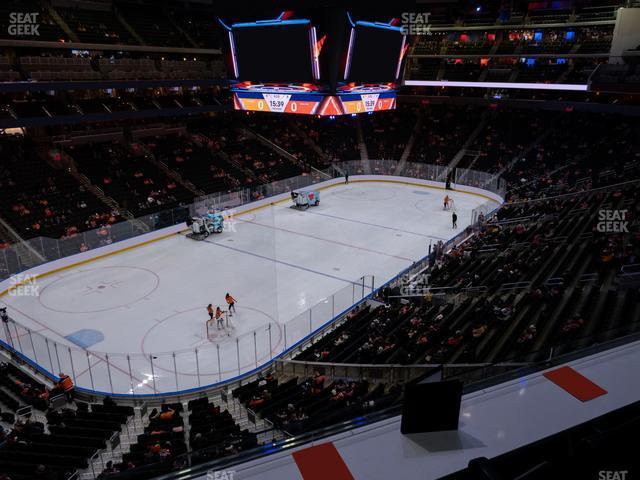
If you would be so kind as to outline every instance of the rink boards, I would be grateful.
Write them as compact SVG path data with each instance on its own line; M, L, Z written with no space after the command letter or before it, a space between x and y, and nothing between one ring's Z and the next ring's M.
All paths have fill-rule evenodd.
M442 212L443 184L400 177L357 176L346 186L336 179L313 186L315 190L324 190L322 204L303 213L289 208L289 194L262 200L237 209L235 231L209 237L206 242L194 242L178 234L183 224L44 265L27 273L37 275L38 297L14 297L5 292L12 282L3 282L4 301L12 318L32 331L17 331L11 335L23 339L21 346L5 332L2 338L49 373L74 372L78 385L88 390L128 395L148 395L196 389L247 374L263 366L370 292L369 280L358 280L375 276L376 288L427 254L428 242L446 241L469 225L471 209L490 200L498 206L502 199L493 193L465 186L453 193L458 211L458 230L451 229L449 212ZM221 304L227 290L238 299L238 312L233 321L234 331L220 333L220 339L206 339L206 303Z

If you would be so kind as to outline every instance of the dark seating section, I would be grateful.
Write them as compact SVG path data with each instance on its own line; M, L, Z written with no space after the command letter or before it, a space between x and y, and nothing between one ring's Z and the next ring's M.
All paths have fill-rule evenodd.
M485 109L477 107L472 107L440 105L430 105L423 108L423 118L408 159L408 161L442 165L448 164L460 149L479 121Z
M140 154L136 154L122 144L117 142L102 143L79 145L70 147L67 152L77 163L79 170L87 176L93 184L99 187L122 206L136 215L151 213L172 208L180 202L190 203L194 195L161 171L157 169Z
M235 389L232 393L239 401L262 417L269 420L277 427L291 434L296 434L324 427L359 416L365 413L384 409L398 402L401 397L401 388L397 386L387 387L383 384L371 385L366 381L354 381L347 379L338 379L328 383L326 376L319 371L312 377L304 379L293 378L281 383L270 375Z
M424 80L521 82L526 83L573 83L586 84L588 76L572 76L573 71L584 69L585 63L595 66L599 62L598 58L563 58L567 53L596 54L609 53L613 35L613 24L592 26L575 26L563 28L551 27L529 27L500 30L490 28L468 31L435 32L429 35L416 35L413 53L419 57L409 57L405 74L408 79ZM550 23L554 21L565 22L555 14L529 17L530 22ZM486 18L478 17L472 23L490 25ZM551 58L539 58L539 54L556 55ZM476 55L476 57L464 57L456 58L455 55ZM449 54L449 58L435 57L443 54ZM520 23L525 20L521 18L513 23ZM503 57L491 57L494 53ZM578 13L577 18L584 18Z
M120 22L110 8L108 8L109 4L105 4L102 8L65 8L57 7L56 10L71 29L77 34L81 41L89 43L132 44L137 44L137 42Z
M87 57L75 56L41 55L43 56L26 56L20 57L20 68L26 78L39 81L80 80L98 80L102 79L101 73L93 69L91 65L91 59ZM21 115L24 116L38 116L33 113L30 115Z
M218 141L186 134L141 139L142 141L158 160L164 162L167 166L200 189L208 193L223 191L239 187L242 179L245 175L236 167L224 161L220 154L220 145Z
M463 157L458 166L484 171L499 172L506 170L514 162L523 155L528 154L529 147L541 137L559 115L557 112L533 112L526 110L503 110L490 112L485 125L468 150L474 151L473 155ZM528 128L521 128L526 124Z
M214 405L205 398L189 401L190 446L193 451L197 451L193 463L200 463L238 453L242 451L256 447L258 443L256 434L246 429L242 430L237 424L228 410L221 411L220 407Z
M52 41L56 42L69 40L67 35L59 25L57 24L41 1L37 0L5 0L0 3L0 37L7 39L16 39L9 28L12 18L9 14L14 13L30 14L34 13L38 14L35 20L39 26L37 30L37 35L31 34L22 36L21 39L26 40L35 40Z
M14 365L10 363L4 363L0 365L0 403L4 404L10 411L14 413L20 408L24 406L29 405L39 410L43 411L47 409L48 399L48 391L46 386L25 373Z
M503 177L511 184L511 194L513 198L530 198L534 196L547 196L599 187L626 181L637 175L637 158L640 153L640 143L636 134L639 125L636 119L615 117L607 114L597 114L573 115L567 112L550 114L534 113L528 117L523 118L534 132L543 132L516 161L511 162L502 172ZM498 138L506 136L507 131L501 129Z
M416 110L410 106L400 106L397 110L388 112L382 112L375 115L368 115L361 117L362 129L367 145L369 158L376 159L388 159L399 160L409 139L417 119Z
M427 298L399 304L391 297L387 306L352 312L352 318L300 354L297 359L329 362L385 364L492 362L523 359L532 361L546 358L552 345L557 352L583 347L610 337L634 331L640 327L639 297L636 291L616 288L621 267L633 262L639 252L634 229L629 233L614 234L597 232L598 212L603 209L636 211L640 206L640 190L634 186L605 192L598 192L529 203L506 205L498 212L495 220L486 224L477 235L438 258L430 272L429 287L447 287L457 300L435 305Z
M21 77L19 72L15 70L9 58L5 56L0 56L0 81L19 81Z
M289 118L282 116L276 116L268 114L262 114L258 113L249 117L246 123L253 130L295 156L299 162L304 162L314 165L318 165L321 161L319 153L313 149L311 142L304 138L299 132L295 130Z
M130 451L122 456L122 461L118 463L112 463L103 472L99 478L146 479L171 471L174 465L174 458L187 452L187 446L185 440L184 428L183 407L181 403L172 404L163 404L158 411L155 407L149 414L149 424L145 427L144 432L137 437L137 442L130 446Z
M227 114L228 124L214 123L200 130L206 137L219 142L221 150L231 164L235 166L240 170L252 173L252 175L244 179L244 184L258 184L270 182L281 179L293 177L303 172L299 164L278 154L272 149L253 138L242 130L243 124L239 122L238 117L232 114Z
M120 219L117 213L111 212L109 207L88 191L66 172L61 165L57 168L52 167L43 157L47 153L40 151L31 141L15 136L3 136L0 140L0 148L4 161L0 169L0 185L2 189L2 201L0 201L0 214L25 237L47 236L55 238L75 235L78 231L110 224Z
M132 3L128 4L124 3L118 6L120 12L126 21L138 34L147 44L161 46L184 47L193 47L166 14L159 8L150 8L150 6L139 6Z
M348 118L341 118L340 121L335 121L325 118L313 118L300 119L294 118L290 120L310 141L324 153L324 158L318 160L321 167L327 166L336 161L359 159L361 157L357 142L353 140L357 138L356 123L356 119Z
M105 399L104 404L93 404L77 403L75 408L64 407L59 409L49 408L46 414L46 424L37 420L31 413L23 414L13 419L13 428L7 432L2 432L0 442L0 471L14 480L29 480L36 478L51 480L61 480L66 479L78 470L87 469L91 458L97 451L105 448L107 441L127 423L130 416L134 414L133 407L119 406L109 399ZM27 380L34 384L33 380L12 364L2 365L2 378L14 381L19 377L26 385ZM48 408L48 400L40 399L41 403L33 406L37 408ZM7 418L3 413L3 420L7 422ZM5 397L1 396L0 401L4 401Z
M471 460L467 468L441 478L441 480L496 480L506 478L521 478L529 480L545 480L549 478L595 478L602 472L611 469L612 475L627 476L637 475L638 469L636 452L628 438L633 438L640 424L640 404L636 402L546 438L490 459L482 457Z

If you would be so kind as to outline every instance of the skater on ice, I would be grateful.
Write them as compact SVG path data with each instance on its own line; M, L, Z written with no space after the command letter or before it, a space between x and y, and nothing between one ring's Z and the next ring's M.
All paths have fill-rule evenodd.
M231 314L236 312L235 305L235 301L236 301L233 296L226 292L225 299L228 305L229 316L233 316Z
M225 312L221 310L220 306L216 306L215 318L217 322L217 327L219 330L224 327L224 318L223 313Z

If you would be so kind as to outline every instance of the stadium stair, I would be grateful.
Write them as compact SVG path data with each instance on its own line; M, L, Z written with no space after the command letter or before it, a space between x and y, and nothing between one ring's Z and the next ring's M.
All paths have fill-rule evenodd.
M424 120L424 113L422 110L418 110L417 118L410 136L401 155L400 160L395 170L395 174L398 175L403 171L406 164L411 154L411 151L416 140L420 134Z
M113 4L113 11L114 15L118 21L122 26L131 36L133 38L137 41L139 45L147 45L143 39L124 18L120 13L117 7Z
M302 168L306 164L300 160L294 155L278 145L259 133L249 128L245 127L240 127L237 131L248 138L252 138L273 151L278 155L290 161L295 164L299 164Z
M65 33L73 42L79 43L81 41L77 35L69 26L59 14L54 7L46 2L46 8L49 14L52 18Z
M137 145L144 154L144 158L157 169L165 173L166 177L172 178L186 189L196 196L203 196L207 193L195 187L192 182L185 179L178 173L171 169L163 162L157 159L152 151L145 146L143 142L138 142ZM128 143L128 146L133 153L137 151L132 149L132 145Z
M297 122L292 120L293 119L289 119L288 125L304 142L306 144L326 163L330 163L330 159L327 155L307 134L298 124Z
M482 115L480 121L476 127L466 140L454 157L452 158L447 167L438 178L439 182L445 179L449 172L454 171L456 167L465 155L468 149L483 130L489 121L491 115L489 110L485 110Z
M39 253L19 235L17 231L2 218L0 216L0 237L4 241L15 245L17 255L22 266L32 267L40 264L45 261L44 257Z
M363 133L362 124L358 116L355 123L356 129L356 136L361 160L369 160L369 156L366 144ZM368 162L365 162L364 165L365 170L364 173L369 174L371 173L368 166Z
M121 216L134 223L141 232L149 232L149 227L143 222L135 220L135 217L132 212L120 206L118 202L111 197L105 194L103 190L92 183L88 177L79 171L76 161L68 153L64 153L63 157L68 167L66 171L90 192L112 209L118 211Z

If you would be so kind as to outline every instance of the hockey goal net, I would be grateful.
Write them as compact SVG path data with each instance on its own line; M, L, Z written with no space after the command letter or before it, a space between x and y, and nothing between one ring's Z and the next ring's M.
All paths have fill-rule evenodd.
M222 336L229 335L229 331L231 327L229 319L229 314L225 310L219 320L211 319L206 321L206 329L207 339L214 340Z

